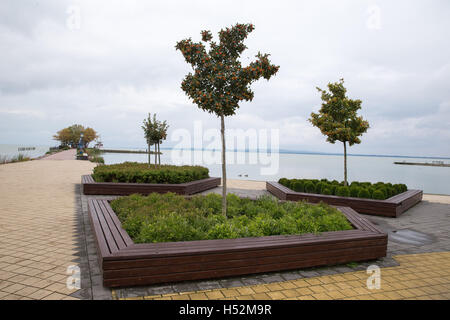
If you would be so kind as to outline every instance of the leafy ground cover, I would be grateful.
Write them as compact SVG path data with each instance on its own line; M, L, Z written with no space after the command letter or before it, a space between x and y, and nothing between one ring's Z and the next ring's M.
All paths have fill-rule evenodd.
M322 203L317 205L313 205L302 202L281 202L270 196L264 196L256 200L241 198L232 194L227 195L228 206L227 217L222 214L221 207L221 196L217 194L201 195L195 196L189 199L172 193L162 194L153 193L147 196L133 195L112 200L111 205L125 229L133 240L137 243L202 240L268 236L275 235L295 235L307 233L317 233L329 231L350 230L352 226L341 212L334 208Z

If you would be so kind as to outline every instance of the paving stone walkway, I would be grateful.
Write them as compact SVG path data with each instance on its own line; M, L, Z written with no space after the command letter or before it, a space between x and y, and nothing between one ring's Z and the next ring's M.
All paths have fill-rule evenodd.
M66 283L70 266L78 267L87 260L81 216L81 207L78 199L80 176L90 172L94 166L91 162L71 160L63 161L53 161L48 159L1 165L0 166L0 299L89 299L92 295L89 281L83 281L81 290L67 288ZM59 153L59 157L74 158L74 150Z
M450 252L431 253L394 256L399 263L399 266L380 269L380 287L376 288L376 282L369 281L370 286L366 285L369 278L372 274L362 271L278 282L237 287L194 291L196 292L180 292L128 298L130 299L167 300L205 300L209 299L226 300L345 300L390 300L407 299L446 300L450 299Z

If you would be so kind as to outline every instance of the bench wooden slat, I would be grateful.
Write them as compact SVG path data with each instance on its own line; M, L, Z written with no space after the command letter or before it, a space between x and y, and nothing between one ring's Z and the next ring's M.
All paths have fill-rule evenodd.
M295 241L293 238L291 241L282 243L268 243L260 244L256 243L230 246L224 246L219 248L211 246L197 247L191 247L187 241L184 247L169 247L161 248L157 243L155 247L141 246L141 244L136 244L129 250L125 250L116 255L111 256L106 260L123 259L137 259L145 257L157 257L180 256L192 255L196 253L207 254L230 252L247 252L250 250L267 249L276 250L280 248L286 248L295 247L299 245L310 246L319 244L343 242L347 241L352 242L362 237L367 237L371 236L382 240L383 236L362 231L356 238L354 235L331 238L325 238L317 237L316 239L304 241Z
M94 230L94 234L96 238L97 250L98 248L100 259L100 263L102 262L104 258L110 255L111 253L105 241L103 231L100 225L100 221L99 220L97 211L93 200L89 200L88 205L89 214L90 218L91 224Z
M133 241L131 238L128 234L122 227L122 225L115 213L113 211L107 200L103 200L102 202L106 210L110 216L115 226L115 227L119 233L121 238L125 245L125 248L135 243Z
M263 257L249 259L248 257L239 259L231 259L224 261L219 261L199 262L194 259L189 263L183 264L174 264L170 263L164 266L160 266L131 268L116 270L104 270L104 279L118 278L134 276L165 275L169 273L173 273L199 271L252 266L257 267L262 265L275 264L281 262L286 263L291 262L313 260L323 258L325 251L314 250L310 252L300 252L295 254L285 255L279 255L275 254ZM358 247L354 246L349 248L341 249L336 249L326 252L327 257L330 258L341 256L357 255L373 251L379 251L384 249L384 245L375 245L377 246Z
M293 247L267 248L252 250L205 254L196 254L180 256L172 256L152 258L147 256L140 259L107 260L104 264L104 269L121 269L133 267L147 267L173 265L196 263L203 263L224 261L248 259L252 260L260 258L276 256L287 256L304 253L330 251L334 249L338 250L341 249L369 247L384 245L387 243L387 239L380 241L380 239L370 239L362 238L362 239L351 241L341 241L334 243L318 243L314 245L301 245Z
M201 271L197 271L178 273L174 273L166 274L163 278L161 275L132 277L113 279L104 279L104 285L112 287L159 283L164 282L171 282L188 280L195 280L236 276L244 274L251 274L275 271L280 270L286 270L304 268L314 266L344 263L350 261L361 261L375 259L383 255L383 250L379 251L365 252L358 255L353 254L348 256L323 257L315 260L305 260L290 262L279 262L274 264L255 266L249 266L237 268L230 268Z
M127 246L118 230L109 213L107 209L106 210L105 202L103 201L99 201L98 204L103 213L103 217L104 217L107 224L107 227L110 231L114 241L117 247L117 250L123 249L127 247Z
M96 210L98 216L98 220L104 236L105 241L111 253L117 252L119 250L109 227L107 223L104 215L104 211L101 210L98 201L94 201L93 203Z

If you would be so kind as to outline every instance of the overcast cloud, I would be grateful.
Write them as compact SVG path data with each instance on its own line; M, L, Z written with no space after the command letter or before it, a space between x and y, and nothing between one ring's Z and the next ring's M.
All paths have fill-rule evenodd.
M280 72L269 81L262 80L254 85L255 99L250 103L243 103L236 116L227 119L227 128L280 128L280 148L294 150L342 152L342 146L327 143L319 130L307 122L310 113L320 108L320 98L315 86L325 88L328 82L344 78L349 96L363 100L362 114L372 126L362 139L362 144L351 148L350 153L450 156L450 4L449 0L415 1L272 1L64 1L60 0L36 1L2 0L0 6L0 143L55 145L51 138L57 130L75 123L93 127L100 133L105 147L140 147L146 145L140 125L148 112L157 113L159 118L168 120L170 131L178 128L193 129L193 121L202 120L204 128L219 128L219 120L194 106L180 89L181 79L191 70L174 46L178 40L190 37L200 41L200 30L209 29L216 36L220 29L238 23L254 23L256 28L246 43L249 48L241 57L244 65L259 51L270 53L273 63L280 65ZM80 10L80 29L72 18ZM375 16L379 10L379 21Z

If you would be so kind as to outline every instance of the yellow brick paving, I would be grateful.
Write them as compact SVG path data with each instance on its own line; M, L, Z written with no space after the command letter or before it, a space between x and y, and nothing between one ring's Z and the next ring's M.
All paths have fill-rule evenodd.
M71 261L77 257L77 203L75 197L75 186L80 183L81 175L90 173L95 164L85 161L68 160L64 161L40 160L12 164L0 165L0 299L74 299L68 295L77 290L69 290L66 285L67 273L67 267L76 263Z
M420 254L400 255L394 257L400 265L395 267L381 268L381 288L369 290L366 283L369 276L365 270L340 274L301 279L261 285L255 285L225 289L219 289L132 298L126 299L173 300L203 300L207 299L232 300L319 300L343 299L348 300L387 300L410 299L445 300L450 299L450 252L437 252Z

